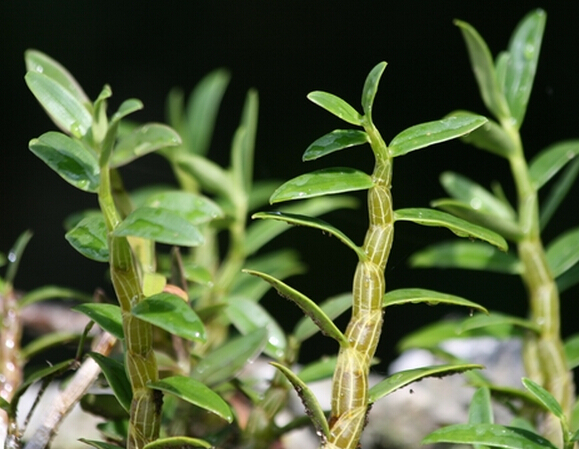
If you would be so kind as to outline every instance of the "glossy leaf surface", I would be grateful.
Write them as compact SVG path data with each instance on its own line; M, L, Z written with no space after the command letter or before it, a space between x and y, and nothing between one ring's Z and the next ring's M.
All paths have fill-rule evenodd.
M558 277L559 276L579 262L579 226L565 232L548 245L546 249L546 256L548 264L554 277Z
M470 133L463 136L461 140L476 147L490 152L505 158L512 154L515 148L511 138L498 123L492 120L488 120L485 124ZM454 111L452 115L461 115L466 111ZM466 112L468 114L473 114L469 112Z
M579 140L568 140L553 144L543 150L533 158L529 164L529 173L535 187L539 189L557 174L566 164L579 155Z
M528 378L523 378L522 382L525 387L532 395L536 397L541 404L550 412L555 415L558 419L563 421L566 420L563 410L561 406L553 396L552 394L535 382Z
M428 377L442 377L463 372L474 369L483 369L483 365L473 364L458 364L454 365L447 365L431 366L420 368L401 371L391 375L369 389L369 402L373 403L379 399L405 386Z
M488 310L482 306L478 304L458 296L452 295L431 290L416 288L407 288L389 291L384 296L383 303L384 307L396 305L409 304L425 303L432 306L441 304L448 305L460 306L479 311L488 314Z
M418 224L429 226L446 227L460 237L476 238L487 242L495 246L504 251L508 250L508 245L503 237L494 232L443 212L430 209L416 208L409 208L407 209L401 209L394 211L394 215L395 221L411 221Z
M387 65L387 62L380 62L371 70L366 79L364 84L361 101L365 115L370 118L372 117L372 111L375 98L378 88L379 83L383 73Z
M30 150L66 181L75 187L88 192L96 192L100 183L99 175L100 171L97 161L91 153L77 141L59 132L47 132L36 139L32 139L29 144Z
M510 112L505 98L497 78L491 54L486 43L477 31L470 25L464 21L455 20L455 25L459 26L466 44L472 68L477 81L482 98L488 110L492 112L494 116L500 120L507 120L510 116Z
M343 149L364 144L369 142L369 137L364 131L356 130L345 130L339 129L331 132L314 141L305 151L302 158L303 161L311 161Z
M92 352L88 354L100 367L105 377L115 396L123 408L128 412L130 412L132 397L132 391L130 383L127 377L124 365L120 362L96 352Z
M352 293L346 293L329 298L321 303L319 307L327 317L333 320L349 309L352 305ZM302 342L319 332L320 328L308 316L304 316L296 325L293 332L294 337L300 342Z
M292 225L301 226L305 226L321 230L324 234L328 234L335 237L355 252L360 260L366 260L367 256L363 250L341 231L328 223L320 219L303 215L293 214L276 211L277 212L259 212L253 215L252 218L257 219L271 219L285 222Z
M150 323L170 333L192 341L203 342L207 339L204 326L201 320L189 305L181 297L168 293L160 293L144 299L131 309L131 314L142 320Z
M362 116L349 104L344 100L332 94L321 91L314 91L306 96L309 100L345 121L351 124L361 126L362 124Z
M344 335L336 326L333 322L316 303L298 291L279 280L267 274L251 270L243 270L244 272L261 278L272 285L278 292L282 296L290 300L300 307L305 314L319 327L322 333L336 340L342 346L349 345Z
M198 229L180 215L167 209L147 207L142 207L135 210L126 217L115 229L113 233L116 237L125 236L131 236L140 237L169 245L186 246L197 246L204 242L204 238Z
M165 125L156 123L150 123L142 126L120 139L114 149L110 162L110 166L115 168L125 165L138 158L162 148L179 145L182 142L180 136L171 128Z
M393 157L401 156L413 151L462 136L478 128L486 123L487 119L483 116L475 115L462 114L457 116L448 116L440 120L419 124L409 128L396 135L389 145L389 149Z
M181 376L171 376L155 382L149 383L148 387L170 394L213 413L230 423L233 421L233 415L227 403L217 394L202 383L189 377Z
M197 225L209 222L213 220L224 216L222 209L213 201L207 197L189 192L177 190L171 190L158 193L150 196L144 201L143 206L168 210L178 213L185 218L192 224Z
M561 204L571 189L576 180L579 175L579 158L576 158L568 165L553 185L540 207L540 228L544 229L557 209Z
M124 340L124 335L122 325L122 317L120 307L114 304L92 303L78 304L71 309L84 314L96 323L103 329L120 340Z
M470 403L469 408L469 424L489 423L493 423L494 419L491 400L490 390L484 386L476 390ZM480 446L475 449L482 449Z
M539 328L536 324L529 320L496 312L493 312L489 315L479 315L469 318L463 322L459 329L459 332L467 331L488 326L505 325L505 324L519 327L519 328L531 330L536 332L540 332Z
M350 168L341 167L324 169L298 176L286 182L275 191L270 198L270 203L275 203L285 201L303 199L325 195L336 194L352 191L365 190L372 188L374 184L371 177L366 173Z
M509 274L518 274L522 270L518 258L509 253L503 252L494 247L482 242L451 241L447 241L432 245L412 255L410 259L410 265L414 267L459 268L475 270L483 270Z
M508 449L556 449L556 447L547 440L536 434L524 429L487 423L483 424L461 424L448 426L435 431L422 440L422 444L447 443L481 445L486 445L492 447L498 447Z
M71 245L76 250L87 258L100 262L107 262L109 259L109 252L107 240L107 232L105 223L102 215L92 215L83 219L72 229L65 234L65 238Z
M568 363L568 367L570 370L574 369L579 366L579 334L574 334L565 340L564 347L566 358Z

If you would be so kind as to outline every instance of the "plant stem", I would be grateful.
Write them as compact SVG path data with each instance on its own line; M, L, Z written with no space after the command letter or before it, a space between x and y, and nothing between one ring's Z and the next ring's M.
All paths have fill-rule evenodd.
M368 117L364 127L370 137L371 145L375 155L375 166L372 176L375 185L368 192L369 225L363 247L368 259L358 262L353 283L353 301L352 316L345 334L349 345L340 349L332 384L332 409L330 419L330 434L326 448L357 449L362 431L365 424L368 407L368 375L371 361L378 345L383 323L383 296L385 292L385 280L384 271L392 244L393 234L393 220L392 199L390 190L392 173L392 159L378 131Z
M123 237L115 237L112 233L121 221L112 197L110 170L104 166L101 170L101 181L99 193L99 203L107 225L110 259L111 279L121 308L123 329L126 347L125 356L125 363L133 394L130 414L127 449L140 449L157 438L159 434L162 400L161 393L147 387L148 383L158 380L158 370L152 344L152 326L131 315L131 309L144 298L136 263L127 239Z
M529 376L549 391L561 405L566 416L570 417L573 404L574 384L567 363L560 332L560 302L558 290L555 281L548 265L540 235L538 198L537 191L532 182L524 155L519 133L508 123L503 123L503 127L510 135L516 150L509 158L511 168L517 191L519 224L523 237L518 243L518 253L523 266L522 278L529 296L530 318L540 329L539 333L527 333L523 355L525 367ZM553 417L547 424L545 431L547 438L561 440L560 423Z

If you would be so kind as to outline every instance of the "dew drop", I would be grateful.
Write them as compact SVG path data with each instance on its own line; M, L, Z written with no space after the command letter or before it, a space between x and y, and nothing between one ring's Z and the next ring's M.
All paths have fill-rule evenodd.
M17 256L15 252L11 251L10 251L8 255L8 260L12 263L13 263L17 260Z
M470 206L474 209L476 210L480 209L482 205L482 201L478 198L472 198L470 202Z

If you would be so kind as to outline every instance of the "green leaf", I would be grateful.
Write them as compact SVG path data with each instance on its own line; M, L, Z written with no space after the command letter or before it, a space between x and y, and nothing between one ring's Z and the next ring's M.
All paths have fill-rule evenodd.
M287 341L284 331L275 320L260 304L244 298L238 297L229 298L229 303L226 312L229 319L242 334L247 334L258 329L266 329L268 333L268 339L264 352L269 356L277 360L281 360L286 353L287 345Z
M525 16L517 26L513 34L509 45L508 60L506 67L503 91L512 116L516 121L515 125L518 130L521 126L524 118L536 71L546 19L546 13L540 9L536 9Z
M205 267L196 264L190 261L183 262L183 270L186 280L208 287L212 287L214 284L214 279L212 273Z
M144 106L142 102L138 99L131 98L123 101L116 112L111 116L110 124L116 123L125 117L139 110L143 109Z
M261 352L265 346L269 338L267 329L263 328L258 328L245 335L239 336L227 341L225 344L212 351L198 362L191 373L191 377L209 386L217 386L234 377L256 358Z
M536 189L540 188L544 185L564 167L569 162L579 155L579 140L567 140L552 144L538 153L529 164L529 174Z
M131 314L172 334L193 341L204 343L207 339L204 326L201 320L189 305L181 297L168 293L160 293L144 299L131 309Z
M334 374L337 362L337 356L329 357L325 356L309 364L302 368L299 373L299 377L304 383L309 383L331 378Z
M259 277L272 285L280 295L292 301L317 325L323 334L336 340L342 346L347 346L348 342L344 334L340 331L329 317L323 312L321 308L310 299L298 291L279 280L267 274L251 270L244 269L243 272Z
M134 130L134 131L120 139L114 149L109 165L114 168L123 166L138 158L162 148L175 146L181 144L181 138L173 129L165 125L156 123L148 123Z
M44 334L33 340L25 346L19 351L19 358L22 360L27 361L38 354L54 347L61 347L66 344L80 339L80 335L78 333L53 331L50 333Z
M454 364L448 365L431 366L401 371L393 374L381 381L369 389L369 403L371 404L383 397L405 386L428 377L442 377L463 372L474 369L483 369L484 366L476 364Z
M67 91L82 105L89 105L90 101L80 85L67 69L58 62L47 55L37 50L29 49L25 51L25 61L27 71L40 73L55 81L59 84Z
M492 120L488 120L485 124L468 134L461 137L461 140L466 143L503 157L508 158L515 150L514 144L510 136L499 124ZM463 111L455 111L450 115L472 114L471 112Z
M488 315L488 310L484 307L478 304L458 296L448 294L430 290L417 288L406 288L404 289L399 289L388 292L384 295L383 302L384 307L395 305L425 303L432 306L441 304L467 307L472 310L477 310Z
M109 85L105 85L101 91L101 92L95 101L93 107L93 123L91 129L92 136L94 143L98 144L102 142L106 136L108 129L108 121L106 113L107 104L106 100L112 96L112 91Z
M364 131L356 130L347 130L337 129L323 136L315 141L307 148L302 157L302 161L311 161L343 149L364 144L369 142L369 137Z
M5 277L5 282L11 285L14 285L14 280L18 271L18 268L24 252L33 234L30 230L26 230L19 235L15 242L10 250L8 258L9 264L6 270ZM2 285L1 283L2 279L0 277L0 286Z
M51 299L70 299L79 300L83 302L88 302L92 301L92 296L76 290L50 285L45 285L47 286L40 287L30 291L19 299L19 306L22 308L31 304Z
M339 167L324 169L301 175L285 183L276 190L270 198L270 203L275 203L285 201L310 198L324 195L337 194L351 191L366 190L373 187L374 183L371 176L363 172L350 168Z
M552 273L555 278L562 274L579 262L579 227L577 227L566 231L551 242L546 249L546 258Z
M433 226L446 227L460 237L476 238L487 242L497 247L501 250L506 251L508 246L504 238L494 232L446 213L434 210L421 208L410 208L406 209L401 209L394 211L394 215L395 221L411 221L415 223L427 226Z
M154 208L160 208L178 213L192 224L197 225L203 224L224 216L222 209L212 200L204 196L194 193L177 190L165 191L148 196L142 205Z
M96 192L99 186L100 180L100 170L96 158L79 142L59 132L47 132L36 139L32 139L29 143L29 149L38 157L67 182L83 191L92 192Z
M201 439L182 436L172 436L174 437L159 438L154 441L147 444L142 449L166 449L173 448L182 449L195 447L199 447L209 449L214 446L212 444L206 441Z
M96 352L90 352L88 355L99 365L105 377L115 396L123 408L129 413L130 413L132 399L132 391L130 383L126 373L124 364L111 358Z
M540 228L544 229L555 212L562 202L570 190L576 179L579 174L579 158L575 158L564 170L552 187L548 194L543 201L540 207Z
M499 121L509 119L511 115L505 98L497 78L491 54L484 40L472 26L465 22L455 20L454 23L460 28L467 47L472 68L474 72L479 88L481 96L486 106L494 115Z
M120 307L117 305L112 304L90 303L80 304L73 307L72 310L85 314L87 316L101 327L101 328L120 340L124 340L124 334L122 326L122 317Z
M320 230L325 234L335 237L354 251L357 255L359 260L367 260L367 256L363 249L355 244L353 241L342 232L328 223L320 219L303 215L286 213L278 211L272 212L259 212L251 216L254 219L268 219L281 221L298 226L305 226Z
M115 445L108 443L100 441L83 438L79 438L78 442L79 441L91 446L94 448L99 449L118 449L122 447L122 446Z
M319 435L323 435L327 439L330 435L329 426L323 411L314 394L305 383L288 368L280 364L272 362L271 364L283 373L284 375L293 386L303 403L307 414Z
M469 424L490 423L494 422L490 391L487 387L481 387L476 390L471 401L469 408Z
M321 303L319 307L327 317L333 320L349 309L352 305L352 293L346 293L331 297ZM294 338L299 342L302 342L316 334L321 329L308 316L304 316L297 323L293 331Z
M0 409L6 411L4 412L8 412L10 408L10 403L5 399L1 397L0 398Z
M383 61L378 64L371 70L366 79L364 84L361 103L365 114L368 119L371 120L372 114L373 105L378 88L379 83L383 73L387 65L387 63Z
M113 235L117 237L126 236L134 236L152 240L170 245L185 246L198 246L204 242L204 238L200 231L193 225L180 215L167 209L146 207L142 207L135 210L126 217L114 230Z
M487 423L482 423L478 424L460 424L448 426L434 431L422 440L422 444L446 443L480 445L486 445L492 447L498 447L508 449L557 449L554 445L547 440L536 434L524 429Z
M483 327L491 326L504 325L506 324L533 331L538 333L540 330L539 326L529 320L496 312L493 312L489 315L478 315L465 319L457 331L460 333Z
M201 185L202 189L206 192L219 195L225 198L229 198L231 192L235 190L230 174L217 164L201 156L193 154L185 154L179 156L176 160L176 166L190 176Z
M566 418L561 406L553 396L553 395L538 384L530 379L525 377L521 380L526 389L534 396L538 399L540 403L544 406L546 410L550 412L557 417L560 421L566 421Z
M247 196L252 189L254 160L255 138L257 129L258 113L258 96L256 91L252 89L247 94L240 125L236 131L233 142L231 152L231 167L233 179L239 190Z
M354 125L362 126L362 117L352 106L342 99L332 94L321 91L315 91L308 94L307 98L314 103L347 122Z
M230 423L233 421L233 415L227 403L218 395L202 383L189 377L181 376L172 376L148 384L148 388L156 389L175 396L190 403L215 414Z
M55 124L62 130L73 135L78 138L82 138L86 134L92 123L92 118L91 114L84 104L77 99L75 95L57 81L41 73L29 71L25 74L25 79L27 86L45 110Z
M579 263L568 270L556 279L557 288L560 294L572 287L579 283Z
M579 366L579 334L574 334L566 339L564 343L564 348L569 370L574 369Z
M447 141L464 135L469 133L483 125L488 121L485 117L477 115L464 113L456 116L448 116L440 120L424 123L410 127L396 135L389 145L389 149L393 157L401 156L413 151L435 144Z
M109 258L109 252L107 240L107 231L103 216L100 214L89 216L83 219L72 229L65 234L65 238L71 245L76 250L87 258L100 262L108 262Z
M509 253L501 251L494 247L482 242L458 241L455 240L438 243L430 246L413 254L410 258L409 264L413 267L457 268L490 271L508 274L519 274L521 271L521 265L517 257Z

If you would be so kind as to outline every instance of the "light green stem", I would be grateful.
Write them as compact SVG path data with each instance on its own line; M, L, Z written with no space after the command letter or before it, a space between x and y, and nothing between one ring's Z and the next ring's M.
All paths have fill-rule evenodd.
M161 418L162 394L147 387L148 383L158 380L158 370L152 344L152 325L131 316L131 309L144 298L136 264L129 243L125 237L116 237L111 234L121 221L112 197L110 173L106 167L101 170L101 181L99 193L99 202L107 226L110 257L111 280L121 308L126 350L125 361L127 373L132 387L133 397L131 405L127 449L139 449L158 438Z
M391 192L392 160L382 139L369 118L364 127L370 137L371 145L375 155L375 166L372 176L375 185L368 192L369 225L363 247L368 259L358 263L353 282L353 303L352 316L345 334L349 345L340 349L336 368L333 379L332 407L329 425L330 435L326 444L327 448L353 449L357 448L366 419L368 408L368 377L370 365L378 344L383 324L383 296L385 292L385 280L384 271L393 241L393 216Z

